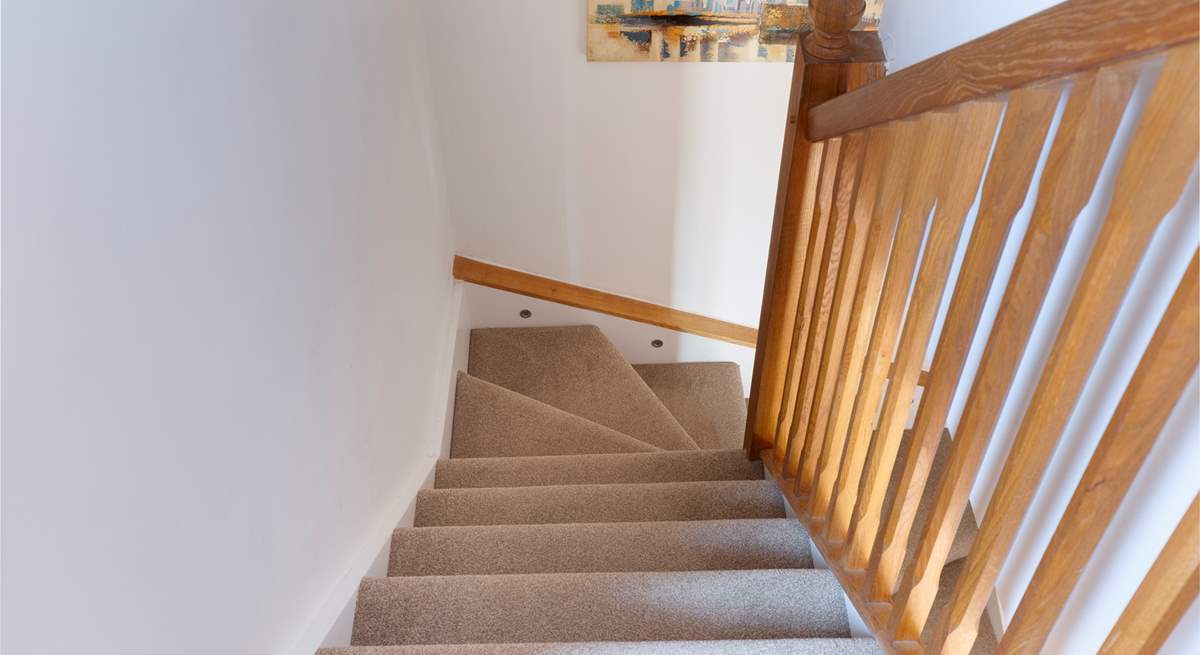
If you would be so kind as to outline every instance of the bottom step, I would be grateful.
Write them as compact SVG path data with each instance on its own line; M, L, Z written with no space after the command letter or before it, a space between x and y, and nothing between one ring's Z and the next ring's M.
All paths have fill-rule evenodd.
M352 641L357 645L440 644L745 639L848 638L849 630L842 591L831 571L798 569L688 572L588 573L436 576L365 579L360 587Z
M561 643L475 644L429 645L329 648L318 651L318 655L731 655L879 655L883 653L873 639L765 639L760 640L670 641Z

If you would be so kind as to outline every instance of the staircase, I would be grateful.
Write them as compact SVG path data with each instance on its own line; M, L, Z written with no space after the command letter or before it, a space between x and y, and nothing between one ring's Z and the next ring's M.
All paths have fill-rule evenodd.
M875 639L851 639L843 591L832 571L815 569L811 543L801 523L785 516L785 501L758 462L749 461L740 448L747 411L738 366L724 362L630 366L595 326L474 330L471 339L469 371L458 376L451 457L438 462L434 487L419 493L413 527L394 532L387 578L366 578L360 587L351 648L323 649L319 655L544 655L610 653L669 655L721 653L776 654L879 653ZM955 549L965 555L975 522L968 516L964 545Z

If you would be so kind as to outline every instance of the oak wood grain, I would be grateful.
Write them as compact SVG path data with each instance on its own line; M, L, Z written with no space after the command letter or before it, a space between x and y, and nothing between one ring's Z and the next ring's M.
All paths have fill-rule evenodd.
M1026 199L1034 171L1061 94L1060 88L1056 85L1018 90L1010 95L1004 118L983 186L978 212L942 330L914 424L914 430L891 511L873 548L867 576L872 582L871 599L888 599L894 593L908 541L934 458L980 317L1014 218Z
M748 403L748 416L744 445L749 456L756 457L760 447L773 442L786 370L784 366L790 345L790 328L794 323L802 263L796 255L807 242L799 229L804 216L801 210L807 190L815 186L816 174L812 165L820 160L819 148L804 136L809 108L842 93L862 87L883 77L885 57L877 34L860 34L851 37L851 52L840 62L819 62L807 56L798 58L794 66L775 207L763 291L759 322L760 333L756 349Z
M1158 652L1178 623L1200 593L1200 495L1192 503L1099 650L1097 655L1152 655Z
M829 438L827 431L835 388L843 371L837 367L844 353L856 291L866 253L879 247L874 245L885 237L885 221L871 221L873 212L896 141L897 124L874 128L870 131L860 177L853 203L852 216L845 238L845 260L839 269L833 296L828 343L822 353L812 407L805 429L807 434L820 435L822 443L815 468L811 504L813 515L824 517L833 482L832 462L840 461L843 439Z
M1096 68L1126 58L1196 40L1200 35L1200 6L1193 0L1070 0L895 73L882 81L811 108L806 125L808 138L819 140L1029 85L1036 82Z
M823 153L805 249L794 322L791 332L780 408L776 423L774 452L781 455L789 451L794 442L790 428L797 401L798 382L804 362L804 352L808 333L814 318L814 302L822 268L823 250L831 220L834 191L839 169L843 138L836 138L823 143Z
M863 473L861 488L851 520L846 565L853 569L866 568L880 523L880 514L897 456L901 438L910 413L923 363L968 213L974 203L1005 104L990 99L960 105L954 139L955 154L946 160L953 163L943 174L945 180L929 230L915 283L912 288L895 357L894 371L890 378L882 409Z
M621 295L581 286L456 255L453 264L453 276L457 279L479 285L601 313L677 331L721 340L740 345L754 347L758 333L755 329Z
M973 646L984 607L1048 464L1145 251L1159 223L1177 201L1195 165L1200 134L1200 84L1200 49L1194 44L1172 48L1143 114L1115 184L1112 202L1005 463L951 603L943 647L933 652L968 653Z
M1039 654L1065 604L1154 443L1200 363L1200 277L1197 260L1194 256L1138 365L1069 502L1012 619L999 644L999 654Z
M839 376L834 392L824 441L836 440L840 444L844 443L862 375L863 365L873 326L889 257L899 218L899 210L902 203L910 169L918 155L918 141L929 129L919 121L906 121L894 124L894 143L889 151L885 174L871 216L872 231L879 230L869 238L864 252L862 268L856 284L845 345L839 367ZM826 522L823 527L826 531L830 525ZM836 480L836 472L830 478Z
M894 597L896 610L890 630L898 640L919 640L936 595L939 580L981 462L1036 319L1077 215L1088 201L1137 78L1137 72L1120 66L1079 75L1071 92L1043 170L1035 206L965 406L930 516L923 530L918 551L901 576L902 581Z
M846 536L855 502L882 390L887 380L899 330L930 213L939 194L945 187L944 164L952 159L949 152L959 119L955 113L934 112L922 117L922 134L918 141L919 152L909 178L900 212L900 218L862 370L861 381L847 433L843 459L830 501L828 536L835 541L843 541Z
M839 170L831 205L832 214L821 267L822 275L816 290L813 309L813 316L804 351L805 363L798 382L796 409L789 430L791 434L806 434L803 444L797 443L787 452L785 473L796 475L813 448L819 449L824 435L807 431L821 360L826 344L835 285L841 263L847 228L866 143L865 133L852 133L845 137Z

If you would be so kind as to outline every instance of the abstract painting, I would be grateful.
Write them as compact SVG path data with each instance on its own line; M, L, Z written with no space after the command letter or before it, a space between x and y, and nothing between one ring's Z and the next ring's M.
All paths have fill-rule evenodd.
M589 61L772 62L794 62L798 32L811 28L806 0L588 0L587 55ZM877 29L883 0L867 0L865 13L857 29L868 30Z

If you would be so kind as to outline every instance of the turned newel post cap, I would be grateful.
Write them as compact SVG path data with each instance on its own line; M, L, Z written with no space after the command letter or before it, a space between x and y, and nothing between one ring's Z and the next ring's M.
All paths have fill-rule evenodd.
M836 60L847 57L850 53L849 33L859 22L866 9L866 0L809 0L808 9L814 30L804 39L804 49L811 55L821 59Z

